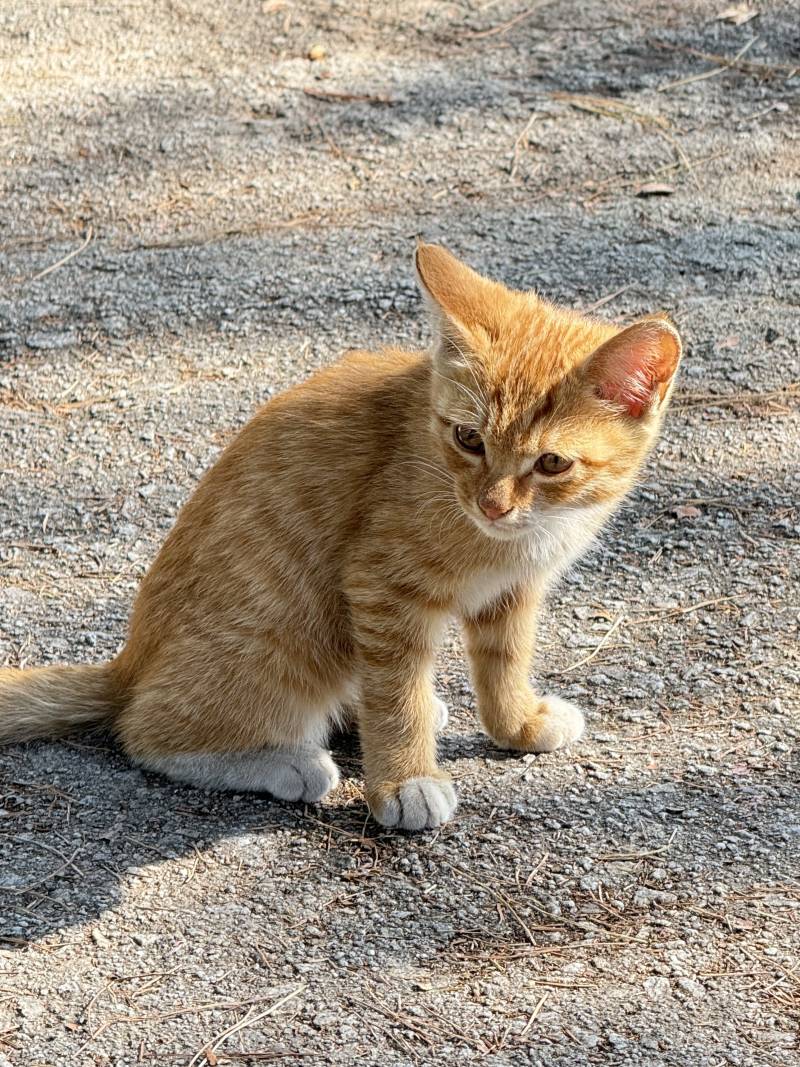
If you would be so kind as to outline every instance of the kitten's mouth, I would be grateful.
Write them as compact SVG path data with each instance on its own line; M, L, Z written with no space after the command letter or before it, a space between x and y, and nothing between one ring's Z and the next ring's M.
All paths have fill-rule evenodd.
M465 500L457 489L456 497L466 517L484 534L493 539L507 541L515 540L525 533L525 523L520 521L520 510L516 508L495 519L490 519L484 514L473 500Z
M466 509L469 517L483 533L495 539L507 541L519 538L525 531L525 527L519 521L517 508L496 519L489 519L478 509Z

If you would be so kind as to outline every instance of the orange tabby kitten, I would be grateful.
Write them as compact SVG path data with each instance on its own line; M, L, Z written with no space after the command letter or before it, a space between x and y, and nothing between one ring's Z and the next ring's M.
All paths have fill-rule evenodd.
M557 697L538 694L528 681L538 608L547 587L583 551L630 487L659 429L681 353L680 337L668 320L653 316L621 330L484 279L439 246L420 244L417 250L418 279L435 318L436 342L430 355L391 350L378 355L356 352L268 403L229 446L188 502L139 590L125 650L109 665L0 671L0 740L27 739L107 718L128 754L142 766L203 787L262 790L286 800L317 802L338 783L338 771L325 746L329 730L347 705L355 708L363 752L367 801L378 822L414 831L438 826L452 816L457 800L448 776L437 767L435 735L448 711L433 691L434 648L449 617L456 614L463 624L481 720L498 745L522 751L548 752L576 739L584 729L581 711Z

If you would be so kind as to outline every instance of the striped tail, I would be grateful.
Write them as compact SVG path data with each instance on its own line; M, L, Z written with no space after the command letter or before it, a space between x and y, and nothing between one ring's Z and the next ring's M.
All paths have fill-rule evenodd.
M26 670L0 669L0 743L5 743L57 736L110 718L121 703L109 664L102 665L58 666Z

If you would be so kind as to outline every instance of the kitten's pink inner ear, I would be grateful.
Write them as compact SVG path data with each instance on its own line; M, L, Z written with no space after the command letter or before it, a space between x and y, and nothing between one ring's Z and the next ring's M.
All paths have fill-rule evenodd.
M679 363L682 347L678 332L664 319L651 319L632 325L601 346L590 358L588 368L590 378L599 397L621 405L633 418L639 418L649 409L657 397L661 400L666 395Z

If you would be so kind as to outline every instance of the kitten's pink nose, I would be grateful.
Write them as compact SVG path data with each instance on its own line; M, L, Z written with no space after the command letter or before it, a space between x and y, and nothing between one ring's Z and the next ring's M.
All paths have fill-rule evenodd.
M479 502L479 506L486 517L493 521L498 519L509 513L513 508L502 508L489 503L483 503Z

